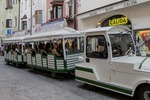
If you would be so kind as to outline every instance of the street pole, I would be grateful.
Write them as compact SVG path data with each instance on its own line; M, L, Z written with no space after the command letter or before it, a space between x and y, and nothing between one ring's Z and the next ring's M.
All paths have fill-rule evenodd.
M31 10L30 8L31 12L31 15L30 18L31 16L30 21L30 35L32 35L32 0L31 1Z
M74 0L74 29L77 29L77 23L76 20L77 22L76 18L76 14L77 10L76 9L76 0Z
M20 29L20 0L18 0L19 2L19 7L18 20L18 32Z

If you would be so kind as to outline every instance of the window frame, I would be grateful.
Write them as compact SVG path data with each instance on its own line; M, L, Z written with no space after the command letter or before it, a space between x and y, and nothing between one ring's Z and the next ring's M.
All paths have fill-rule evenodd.
M12 19L6 19L6 28L12 28Z
M21 22L21 28L23 30L27 29L27 21L23 21ZM25 25L26 25L26 28L25 28ZM26 24L25 24L26 23Z
M90 58L101 59L108 59L108 53L109 53L108 50L108 45L106 40L105 35L90 35L86 37L86 57ZM99 37L102 36L103 37L105 41L106 51L107 51L106 55L107 57L101 57L89 56L87 51L87 47L88 41L87 42L88 38L89 37L95 37L95 38ZM97 43L97 45L98 45L98 44ZM96 51L95 50L95 52L96 52Z
M53 18L55 19L59 19L58 14L58 7L60 6L61 8L61 17L60 18L64 17L63 16L63 5L59 4L61 5L55 5L53 7Z

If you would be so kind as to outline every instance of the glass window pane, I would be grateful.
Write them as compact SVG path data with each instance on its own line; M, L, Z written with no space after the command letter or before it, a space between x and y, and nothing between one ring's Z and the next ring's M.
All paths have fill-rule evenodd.
M73 38L69 37L71 38L66 38L64 42L65 42L65 48L66 54L71 54L78 53L82 52L80 53L84 52L84 41L83 37L71 37Z
M58 18L61 18L62 16L62 6L57 6L57 8Z
M104 36L100 35L101 36L88 36L86 39L87 43L86 48L86 53L87 57L94 58L98 58L107 59L108 55L107 44Z
M109 35L110 39L112 48L112 56L114 57L125 56L129 49L130 49L131 47L134 52L134 47L132 39L130 34L111 34Z

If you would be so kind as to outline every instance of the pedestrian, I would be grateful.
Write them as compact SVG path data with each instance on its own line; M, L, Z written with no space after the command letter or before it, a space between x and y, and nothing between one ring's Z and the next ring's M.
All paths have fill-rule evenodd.
M1 55L4 56L4 49L2 44L1 47Z

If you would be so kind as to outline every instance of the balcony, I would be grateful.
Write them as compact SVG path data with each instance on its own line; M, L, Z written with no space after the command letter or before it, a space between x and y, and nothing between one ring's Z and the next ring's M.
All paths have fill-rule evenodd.
M57 4L61 4L65 1L63 0L51 0L50 4L51 3L53 5Z

